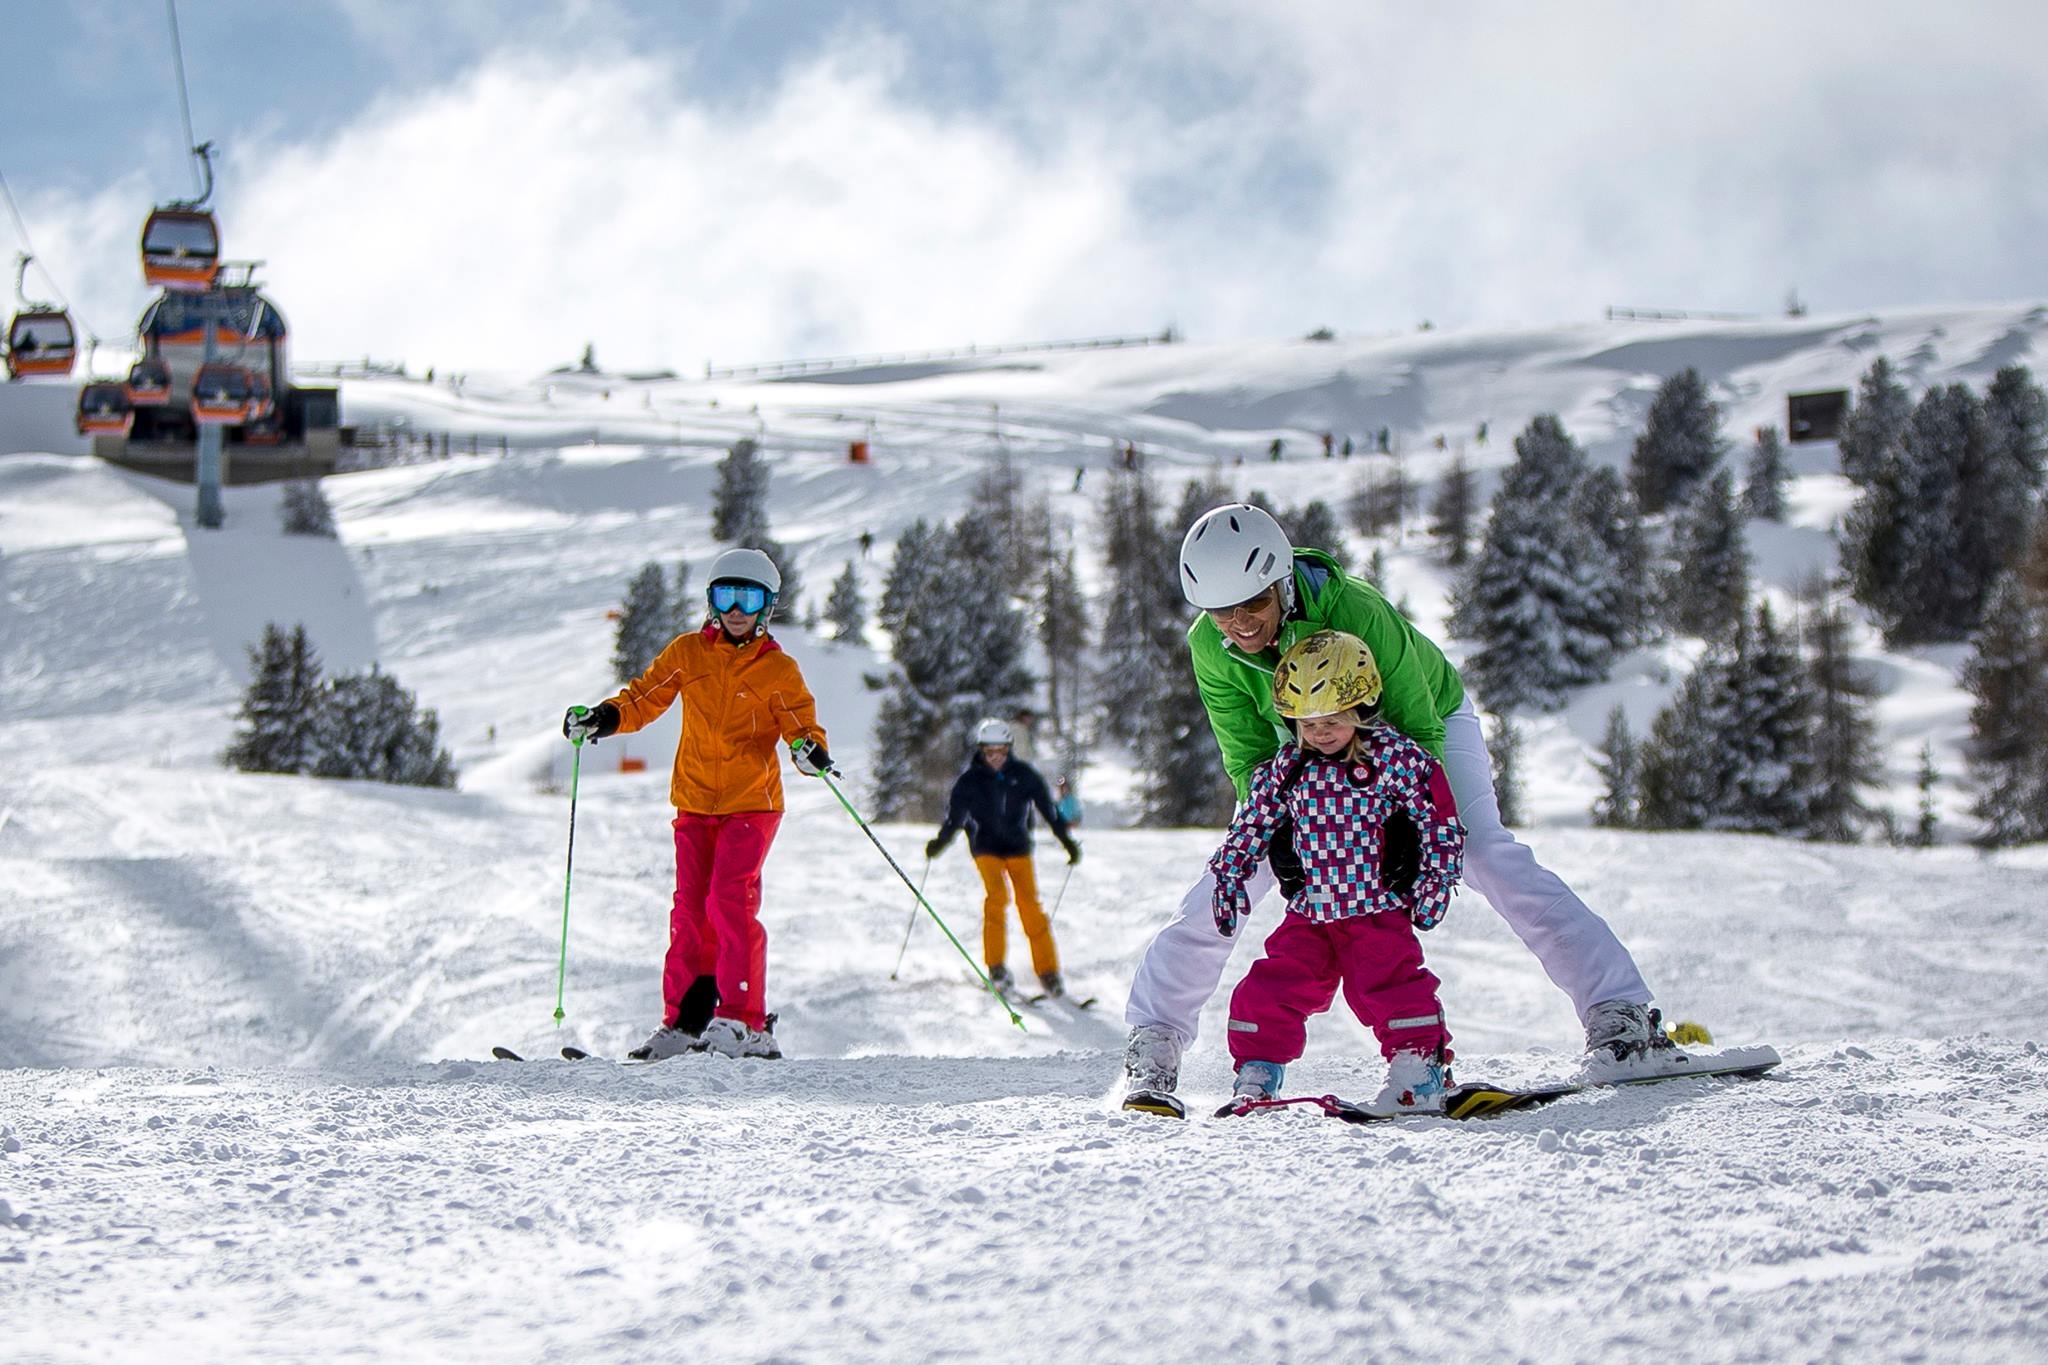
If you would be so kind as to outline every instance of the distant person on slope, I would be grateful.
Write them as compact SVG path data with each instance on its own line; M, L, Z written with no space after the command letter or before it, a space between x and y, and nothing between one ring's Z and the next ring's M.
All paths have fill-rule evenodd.
M1218 932L1231 937L1252 909L1246 888L1282 826L1291 826L1306 878L1230 1001L1228 1043L1236 1073L1232 1099L1217 1116L1248 1113L1258 1101L1276 1098L1287 1065L1301 1056L1308 1017L1326 1011L1340 988L1354 1015L1374 1031L1390 1070L1381 1094L1363 1107L1378 1115L1441 1112L1450 1083L1448 1038L1435 976L1426 969L1416 931L1432 928L1445 914L1461 867L1464 838L1443 769L1420 745L1378 721L1382 684L1372 653L1355 636L1325 630L1305 637L1279 660L1271 683L1275 706L1294 738L1254 771L1246 800L1209 867L1215 882L1212 912Z
M1383 676L1382 718L1442 762L1466 832L1465 877L1536 955L1549 978L1569 995L1585 1029L1589 1078L1656 1073L1684 1065L1647 1004L1653 997L1630 955L1608 926L1501 824L1483 732L1455 667L1369 584L1351 577L1324 551L1294 547L1270 513L1234 503L1205 513L1189 529L1180 554L1181 590L1201 613L1187 630L1192 667L1227 772L1243 800L1255 768L1278 752L1285 729L1273 703L1271 681L1280 654L1306 636L1324 628L1345 631L1366 643ZM1196 1038L1200 1009L1215 992L1235 940L1218 932L1211 911L1215 878L1206 872L1188 891L1142 957L1127 1004L1129 1107L1179 1116L1185 1109L1174 1095L1182 1052ZM1289 836L1276 832L1267 860L1246 885L1254 906L1277 882L1291 895L1302 878Z
M573 742L639 731L681 700L683 728L671 778L677 877L664 967L662 1025L629 1057L651 1060L704 1049L730 1056L780 1057L765 1006L766 934L759 921L762 868L781 820L783 797L775 742L787 741L795 767L808 777L835 772L800 668L765 630L780 586L780 573L767 555L755 549L733 549L713 561L707 594L712 614L700 630L675 638L640 676L597 707L570 707L562 730Z
M985 887L983 949L991 982L1002 992L1012 989L1015 981L1006 965L1007 904L1013 887L1020 920L1031 949L1033 965L1045 994L1057 997L1065 994L1056 945L1038 896L1032 855L1031 818L1034 808L1043 815L1073 865L1080 860L1081 850L1055 806L1043 777L1028 762L1012 757L1013 731L1007 722L989 717L978 724L973 736L976 751L952 787L946 819L924 850L928 859L937 858L959 828L970 830L970 850Z

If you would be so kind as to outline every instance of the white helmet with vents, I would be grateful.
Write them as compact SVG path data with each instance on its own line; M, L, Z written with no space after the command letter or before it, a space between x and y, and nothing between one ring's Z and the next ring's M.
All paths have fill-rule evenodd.
M1014 741L1012 727L1006 722L996 717L988 717L980 721L974 729L973 739L976 746L999 745L1011 745Z
M1272 584L1290 579L1294 552L1286 534L1270 513L1249 504L1229 504L1204 513L1187 532L1180 554L1181 587L1187 602L1201 609L1222 609L1250 600Z

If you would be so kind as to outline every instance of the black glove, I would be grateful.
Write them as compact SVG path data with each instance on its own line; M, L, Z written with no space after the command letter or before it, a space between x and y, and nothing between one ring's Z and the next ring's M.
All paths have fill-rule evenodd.
M562 729L565 738L578 745L587 740L594 741L617 734L622 719L617 707L608 700L593 708L573 706L566 711Z
M942 834L929 840L925 847L925 854L928 861L936 858L945 848L949 842L948 836Z
M1293 846L1291 819L1282 820L1274 832L1268 847L1268 863L1278 882L1284 897L1290 901L1307 887L1306 872Z
M807 776L839 775L825 746L819 742L799 738L791 747L792 762L800 773Z
M1082 851L1078 841L1069 838L1061 840L1067 852L1067 861L1070 866L1078 864L1081 860Z
M1405 813L1397 811L1390 815L1384 827L1380 877L1382 887L1405 899L1412 897L1420 868L1420 837L1414 821Z

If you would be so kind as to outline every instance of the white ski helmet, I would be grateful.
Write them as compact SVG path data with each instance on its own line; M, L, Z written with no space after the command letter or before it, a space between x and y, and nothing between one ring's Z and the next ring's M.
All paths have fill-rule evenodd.
M1180 553L1181 585L1186 601L1200 609L1226 608L1251 599L1275 582L1291 581L1293 550L1285 532L1268 512L1247 504L1228 504L1202 514L1186 534Z
M760 584L772 594L780 593L781 575L770 557L760 550L748 548L736 548L721 553L710 566L709 584L727 581Z
M975 728L973 735L975 746L998 745L1012 745L1014 741L1013 732L1009 724L999 718L989 717L980 721Z

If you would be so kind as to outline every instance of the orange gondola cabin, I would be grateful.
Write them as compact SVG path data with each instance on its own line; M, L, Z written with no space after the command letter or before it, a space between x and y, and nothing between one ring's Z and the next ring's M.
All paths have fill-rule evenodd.
M140 245L144 278L150 286L185 292L203 292L213 287L220 270L220 241L217 223L212 212L194 207L173 205L155 208L146 221Z
M134 413L123 382L115 381L96 381L85 384L81 389L76 416L77 429L81 435L127 435L133 427Z
M76 360L77 336L68 312L60 309L31 307L16 313L10 322L6 340L6 360L9 377L16 379L32 376L64 376L70 374Z

